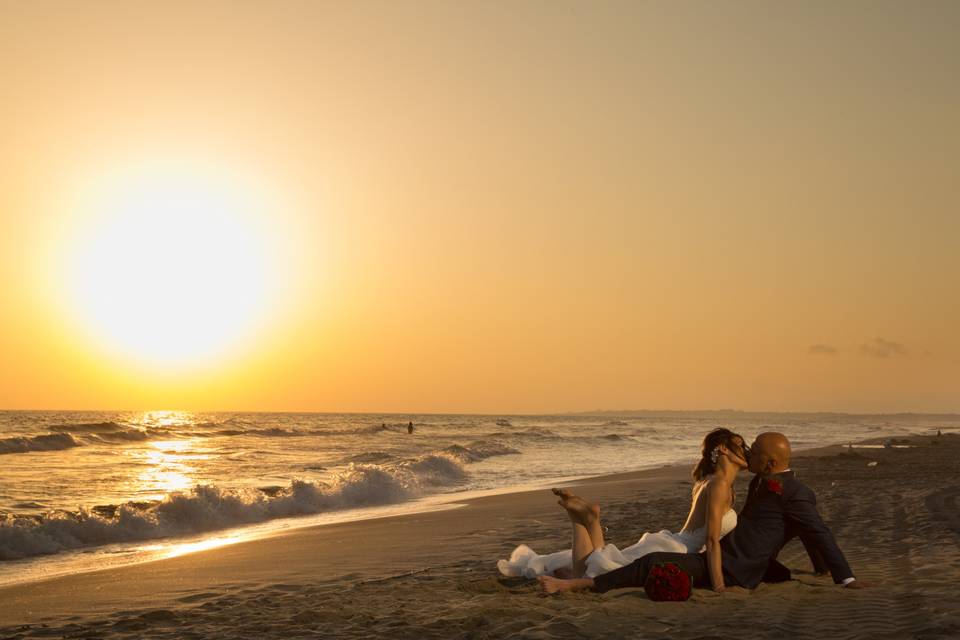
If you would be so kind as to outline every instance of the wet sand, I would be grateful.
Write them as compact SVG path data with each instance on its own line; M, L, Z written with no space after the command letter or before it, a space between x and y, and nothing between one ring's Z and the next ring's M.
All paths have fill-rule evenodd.
M843 590L828 577L814 577L799 541L788 544L779 559L795 570L793 582L763 586L751 592L717 594L699 589L688 603L651 603L640 589L542 596L535 581L499 576L494 563L523 541L542 553L569 545L568 519L548 491L521 492L473 499L462 508L310 528L161 561L0 588L0 637L171 638L309 637L486 638L666 637L679 638L960 638L960 517L956 496L960 488L960 435L936 438L910 438L911 448L846 450L837 446L797 456L792 468L817 492L820 509L859 578L874 585L865 591ZM690 502L689 469L685 466L590 479L573 485L577 492L601 503L609 541L626 546L644 531L680 527Z

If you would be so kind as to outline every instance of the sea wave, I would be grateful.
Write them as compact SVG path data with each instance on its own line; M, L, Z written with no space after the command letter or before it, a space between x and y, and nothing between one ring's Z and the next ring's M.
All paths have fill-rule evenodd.
M195 437L221 437L244 436L281 437L316 436L344 436L369 435L387 432L407 434L407 425L384 425L378 424L353 428L341 429L336 428L312 429L299 429L295 428L287 429L278 427L260 428L239 428L235 426L228 428L220 428L211 430L184 432L184 435Z
M83 445L78 441L69 433L52 433L28 437L13 437L0 440L0 454L10 454L25 453L37 451L50 451L63 450Z
M97 433L97 434L88 434L87 439L94 442L103 442L117 444L136 442L144 442L152 440L164 440L178 435L166 428L146 427L148 428L130 428L118 431Z
M630 436L622 434L614 433L611 433L598 436L599 439L610 441L623 441L627 440Z
M475 462L488 458L502 455L519 454L520 451L501 442L495 441L485 441L481 440L469 444L465 446L461 445L452 445L442 450L444 454L451 456L462 462L468 463Z
M107 433L126 430L128 428L116 422L108 421L106 422L85 423L63 424L50 426L49 430L55 432L86 433Z
M355 463L383 463L387 461L395 459L394 455L388 452L380 451L370 451L368 452L364 452L350 456L347 461Z
M557 441L565 439L563 436L547 428L542 428L535 427L513 432L503 431L499 431L483 434L483 437L492 438L515 440L552 441Z
M450 457L444 455L428 454L418 458L401 462L394 467L398 472L413 474L419 486L445 486L462 482L466 480L467 474L463 467Z
M403 502L442 488L460 485L469 479L464 465L495 456L520 452L497 441L478 441L465 446L454 445L441 450L402 460L388 460L391 455L381 452L356 459L325 483L294 479L289 485L257 488L225 488L214 485L198 485L186 491L169 493L163 500L153 502L133 501L118 505L105 505L77 511L55 511L32 515L0 514L0 560L10 560L94 546L194 534L281 518L345 509Z
M325 484L293 479L287 487L271 488L270 492L252 488L224 488L213 485L198 485L187 491L170 493L162 501L155 503L135 502L76 511L52 511L42 515L0 514L0 560L10 560L39 555L54 554L72 549L193 534L266 521L271 519L320 513L340 509L396 503L411 499L436 482L437 474L430 467L432 463L425 460L403 469L388 469L374 465L352 465Z
M254 429L226 429L208 433L204 433L201 435L212 436L236 436L240 435L249 436L272 437L295 437L308 435L295 429L290 430L281 428L273 427L274 428Z
M80 438L89 443L119 443L138 442L175 437L182 435L170 428L150 426L143 427L126 425L118 422L108 421L107 422L85 423L72 423L53 425L49 429L60 434Z
M356 428L325 430L319 430L312 432L318 435L335 435L339 436L346 435L374 434L391 432L392 433L399 433L406 434L408 430L408 424L383 423L379 424L369 425Z
M486 437L498 439L516 443L532 442L550 444L559 443L557 444L587 442L612 442L629 441L639 434L641 438L646 437L646 433L638 432L634 434L617 433L613 432L607 433L592 433L585 429L577 435L563 435L549 429L541 428L533 428L513 433L500 431L486 434ZM603 425L590 425L595 428Z

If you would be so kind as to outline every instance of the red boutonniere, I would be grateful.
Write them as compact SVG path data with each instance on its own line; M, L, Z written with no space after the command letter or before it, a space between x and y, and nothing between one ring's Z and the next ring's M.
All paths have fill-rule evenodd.
M770 491L779 495L783 495L783 486L781 482L777 480L771 479L767 481L767 487Z

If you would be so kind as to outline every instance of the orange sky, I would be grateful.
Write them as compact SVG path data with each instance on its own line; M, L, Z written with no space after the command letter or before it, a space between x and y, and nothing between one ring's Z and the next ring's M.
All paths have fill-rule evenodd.
M0 9L0 408L508 412L635 408L880 411L960 411L960 164L960 5L950 2L797 3L481 2L232 2L96 3L7 2ZM134 173L147 182L140 200L162 200L169 169L215 194L259 200L243 225L203 227L191 212L131 235L116 220L133 213L118 204ZM192 255L176 238L193 234ZM182 188L168 206L189 204Z

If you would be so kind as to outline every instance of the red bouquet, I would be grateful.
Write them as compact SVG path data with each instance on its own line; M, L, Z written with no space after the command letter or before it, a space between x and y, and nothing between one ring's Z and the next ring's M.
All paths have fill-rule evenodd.
M690 575L674 563L667 563L654 566L649 573L644 585L645 592L651 601L684 601L690 598L692 590L692 585Z

